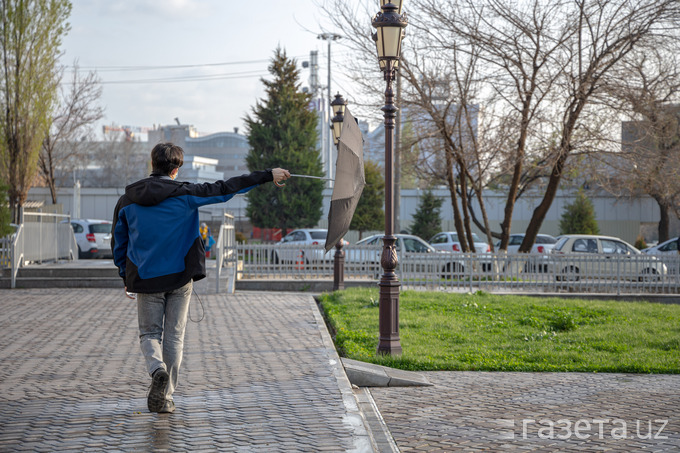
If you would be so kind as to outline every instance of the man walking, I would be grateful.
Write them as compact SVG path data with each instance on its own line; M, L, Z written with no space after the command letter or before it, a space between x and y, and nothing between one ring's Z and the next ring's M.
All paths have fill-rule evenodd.
M198 208L205 205L226 202L236 194L244 193L263 183L272 181L276 183L287 179L291 176L287 170L276 168L272 170L259 171L226 180L212 183L196 184L175 181L179 169L183 164L183 149L171 143L159 143L151 150L152 172L149 177L129 185L115 207L113 221L111 244L115 263L124 282L126 293L129 298L137 297L140 344L152 382L146 401L150 412L171 413L176 409L172 396L177 385L183 350L183 343L193 282L206 277L205 251L199 232Z

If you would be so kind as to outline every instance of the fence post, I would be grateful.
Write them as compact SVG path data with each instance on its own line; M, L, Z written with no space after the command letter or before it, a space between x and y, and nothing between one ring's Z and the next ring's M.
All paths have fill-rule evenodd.
M335 245L336 250L334 258L334 272L333 291L344 290L344 275L345 253L342 249L343 247L343 239L341 238Z
M218 236L217 243L215 244L216 254L216 293L219 294L220 292L220 286L221 270L223 258L224 251L223 242L223 234L224 226L225 225L221 224Z

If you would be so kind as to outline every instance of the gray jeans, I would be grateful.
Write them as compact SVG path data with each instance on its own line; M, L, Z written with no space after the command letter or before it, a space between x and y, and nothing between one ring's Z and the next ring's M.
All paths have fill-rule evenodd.
M137 295L139 329L140 333L140 345L147 364L147 368L150 375L158 369L163 367L168 373L170 378L166 393L166 399L171 399L178 382L178 376L183 354L183 343L192 289L191 281L184 286L169 292L142 294Z

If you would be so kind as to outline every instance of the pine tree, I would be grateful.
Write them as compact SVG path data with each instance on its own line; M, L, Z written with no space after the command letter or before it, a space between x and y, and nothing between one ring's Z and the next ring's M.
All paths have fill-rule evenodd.
M599 229L595 215L594 207L591 201L585 194L582 188L580 188L576 198L573 202L565 206L560 223L560 234L599 234Z
M421 196L418 208L413 217L412 234L427 240L437 233L441 231L441 209L443 200L434 196L431 190L427 189Z
M350 229L359 231L361 237L365 231L376 230L384 230L384 212L383 207L385 192L384 178L380 166L374 162L368 160L364 162L364 169L366 184L363 190L350 225Z
M266 88L266 98L257 102L252 113L245 118L250 148L246 161L250 171L279 167L284 168L293 173L320 176L324 175L317 143L317 116L309 107L311 96L300 91L299 74L295 60L288 59L284 50L277 48L268 70L274 76L272 80L261 80ZM322 200L323 182L319 180L292 177L282 189L269 183L247 193L248 201L247 213L253 225L264 228L280 228L284 233L289 228L308 228L316 225L322 214Z

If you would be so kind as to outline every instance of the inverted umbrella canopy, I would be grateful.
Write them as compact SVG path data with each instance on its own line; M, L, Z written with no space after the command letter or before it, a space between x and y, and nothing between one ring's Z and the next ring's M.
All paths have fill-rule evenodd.
M363 149L363 138L356 121L347 108L345 110L342 130L338 143L338 155L336 163L336 172L335 179L328 217L328 232L325 245L325 251L327 252L336 245L339 240L347 233L354 213L365 184Z

